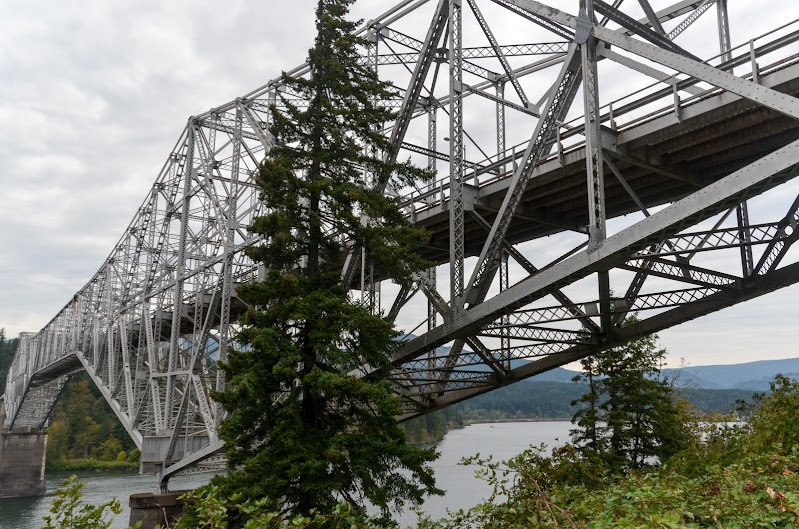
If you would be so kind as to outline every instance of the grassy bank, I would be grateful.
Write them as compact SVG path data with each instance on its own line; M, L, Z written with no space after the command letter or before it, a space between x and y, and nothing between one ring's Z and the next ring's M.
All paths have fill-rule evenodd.
M123 460L125 461L106 461L90 458L86 459L62 460L52 460L48 459L46 462L46 470L58 471L89 470L138 470L139 466L138 462Z

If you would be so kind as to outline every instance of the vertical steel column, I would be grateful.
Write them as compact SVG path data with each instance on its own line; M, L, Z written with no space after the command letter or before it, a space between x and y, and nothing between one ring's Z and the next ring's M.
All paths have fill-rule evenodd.
M92 352L91 361L90 363L96 366L98 364L100 356L99 348L100 336L100 318L99 313L95 312L93 319L93 329ZM99 302L98 304L98 310L99 308Z
M70 347L69 345L70 352L75 351L77 348L78 317L78 297L77 295L73 298L72 307L72 323L70 331Z
M51 346L50 353L47 359L47 364L53 362L58 356L59 345L60 337L60 325L61 323L60 318L56 317L54 321L48 326L50 329L53 337Z
M241 101L237 101L233 137L233 150L231 163L230 184L230 193L228 201L227 222L227 230L224 243L224 257L219 333L219 358L222 362L226 361L230 330L230 314L233 285L233 274L236 231L238 227L237 214L237 206L242 138L243 114ZM217 403L214 410L215 424L210 426L216 430L223 419L223 408ZM224 372L220 369L217 373L216 383L217 391L225 391L225 385Z
M132 380L130 362L130 345L128 341L128 325L126 316L120 315L119 319L120 341L122 351L123 375L122 380L124 384L124 393L126 402L125 411L132 416L132 411L134 407L134 402Z
M601 140L601 124L597 67L596 40L593 36L593 26L595 21L593 7L593 0L580 0L580 8L575 39L580 45L581 50L586 138L586 165L588 185L589 230L588 251L594 251L600 247L606 236L606 225L603 158ZM611 335L612 325L610 310L610 284L607 270L598 272L599 307L602 330L606 339Z
M146 334L149 366L150 366L150 376L149 383L153 413L154 427L157 433L166 429L164 417L164 412L161 405L160 382L158 377L159 365L157 348L158 344L155 339L150 308L150 303L148 299L144 305L145 322L144 322ZM160 310L156 309L154 316L156 321L161 318Z
M727 0L717 0L717 16L720 52L724 53L721 58L722 62L730 61L731 57L731 40L727 4Z
M427 163L427 167L431 174L435 174L437 159L434 154L437 148L437 106L434 105L428 108L428 140L427 144L429 152ZM428 332L437 326L437 310L432 300L428 299L427 303L428 307ZM428 284L428 288L434 292L437 288L437 268L434 266L426 271L426 279ZM435 181L435 176L432 176L430 182L430 191ZM432 357L436 353L432 352L428 355Z
M432 154L436 151L437 145L437 105L432 105L427 109L428 119L428 144L427 146L429 151L427 163L427 169L432 172L436 171L437 158ZM435 182L435 177L432 177L431 183Z
M588 184L589 232L588 251L596 250L602 243L606 234L605 221L605 205L600 112L598 93L596 42L592 34L594 21L593 0L581 0L578 21L578 26L575 38L580 45L583 77L583 85L586 137L586 164Z
M79 348L83 355L88 358L89 346L92 334L91 331L91 320L89 316L90 297L93 288L90 286L79 299L78 309L79 307L80 328L81 338Z
M361 263L360 267L361 271L361 301L367 305L373 314L379 314L380 309L379 304L379 287L375 284L374 277L374 267L369 257L365 248L361 248Z
M186 160L183 169L183 190L177 260L173 296L173 308L169 355L166 376L167 380L164 410L165 428L169 431L173 426L173 412L176 375L179 352L181 346L180 331L187 254L186 250L188 230L188 219L190 208L191 187L194 168L193 162L196 137L195 122L191 117L188 128Z
M742 273L744 277L748 277L752 275L754 268L754 261L751 242L751 238L749 228L750 223L747 202L742 202L736 206L736 215L739 232L739 237L742 244L740 248L742 267Z
M107 385L111 387L111 381L114 376L114 369L116 369L116 364L114 356L114 284L111 278L113 274L112 263L109 261L105 263L105 276L106 316L107 320L105 326L107 335L106 337L106 372L108 375ZM102 377L102 370L96 373Z
M743 276L747 277L751 275L754 268L754 261L751 243L751 239L748 227L750 224L747 202L742 202L736 208L736 217L739 230L739 237L742 243L740 250ZM722 54L721 60L724 62L731 60L731 41L729 21L727 5L727 0L717 0L717 14L719 45L720 51Z
M375 283L374 274L374 266L369 255L365 248L361 248L361 301L367 305L373 314L380 314L380 285ZM378 74L378 51L379 33L371 29L368 34L368 44L366 48L367 60L368 67L373 71L376 78ZM373 187L378 185L379 175L366 173L365 178L364 185ZM376 155L376 153L372 152L367 154Z
M463 306L464 280L464 213L463 190L463 120L462 97L462 15L461 0L450 0L449 5L449 54L450 76L450 187L449 217L450 221L450 277L451 305L454 312L460 311Z
M510 314L504 314L501 319L502 325L501 348L501 363L505 369L511 369L510 336L509 336ZM499 272L500 278L500 292L509 289L509 271L508 252L502 250Z
M142 315L142 328L145 333L145 343L149 368L144 392L150 391L150 407L143 399L140 406L145 409L152 409L153 430L164 431L163 411L161 407L160 391L161 383L158 373L160 369L158 361L158 354L160 339L160 321L161 317L160 302L161 295L156 294L155 308L152 307L150 293L156 289L156 273L160 255L156 243L160 229L156 224L158 200L159 194L157 187L153 187L148 208L144 211L149 215L146 219L147 225L147 271L144 283ZM173 152L170 156L168 173L173 173L177 164L177 155ZM154 325L156 325L159 339L155 339ZM142 411L137 411L138 416Z
M497 161L504 159L506 147L506 132L505 105L500 101L504 100L505 82L503 81L495 83L496 93L498 100L496 103L496 126L497 148ZM499 167L499 173L504 174L506 168L504 164Z
M216 160L216 148L215 150L216 140L216 125L218 125L220 119L218 113L214 113L211 117L212 121L215 126L208 127L208 142L211 159Z

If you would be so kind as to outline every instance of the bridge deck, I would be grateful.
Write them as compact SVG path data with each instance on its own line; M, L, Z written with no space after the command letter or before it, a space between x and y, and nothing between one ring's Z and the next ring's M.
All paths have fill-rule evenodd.
M710 184L773 151L799 138L799 122L730 93L712 89L708 93L695 96L682 107L680 121L671 105L617 131L604 127L604 145L611 160L644 205L650 209L674 202ZM525 191L522 205L512 223L506 238L512 245L566 231L585 232L588 221L588 201L585 164L586 147L582 143L563 152L562 159L554 152L537 167ZM441 203L440 192L435 187L431 192L414 197L416 223L431 232L430 242L422 256L438 264L449 262L449 226L448 195ZM479 188L469 184L466 209L472 208L491 225L511 183L512 171L499 175L479 175ZM639 207L607 167L604 175L607 218L614 218L640 211ZM762 84L794 96L799 92L799 65L795 59L762 74ZM466 215L466 255L479 256L488 232L482 223ZM426 205L420 201L425 200L434 204Z

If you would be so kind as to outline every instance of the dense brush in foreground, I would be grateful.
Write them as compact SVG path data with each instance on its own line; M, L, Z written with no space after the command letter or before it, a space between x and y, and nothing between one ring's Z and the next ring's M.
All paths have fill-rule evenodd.
M541 449L531 449L507 462L497 463L490 460L469 461L481 465L480 474L494 486L494 495L484 503L437 521L425 520L418 527L441 529L468 527L499 528L556 527L596 529L601 528L798 527L799 521L799 383L778 376L772 384L773 395L760 399L759 406L751 408L752 415L746 426L709 425L693 420L689 445L660 466L616 473L608 472L598 458L588 458L570 445L557 449L551 457L543 456Z

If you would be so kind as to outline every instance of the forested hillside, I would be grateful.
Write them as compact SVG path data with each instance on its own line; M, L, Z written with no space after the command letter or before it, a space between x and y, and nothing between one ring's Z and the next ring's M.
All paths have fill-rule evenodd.
M136 459L135 445L100 393L85 372L72 377L51 413L48 427L47 462L49 467L54 468L69 460L85 460L92 459L102 461L126 460L133 451L132 460Z
M4 393L8 371L14 357L18 344L18 339L16 338L9 340L6 339L4 328L0 328L0 394Z
M571 419L577 409L570 404L588 391L587 385L579 383L553 382L522 382L505 387L458 404L457 408L464 420L509 419ZM722 390L695 388L677 390L677 395L685 399L701 413L732 412L737 399L745 400L752 398L753 390Z
M744 363L727 365L685 366L677 368L665 368L661 370L662 375L669 379L678 378L679 385L709 389L735 389L757 391L768 391L770 383L777 375L781 374L790 378L799 378L799 358L791 358L775 360L762 360ZM580 372L562 368L556 368L535 376L530 380L537 382L569 382Z
M507 386L473 398L441 411L426 415L406 423L405 429L412 442L421 443L435 442L441 439L449 429L474 421L511 420L540 420L555 419L570 420L574 415L577 408L571 404L589 391L586 384L570 382L542 382L528 381ZM733 411L738 400L751 400L753 394L752 390L691 388L678 390L676 394L684 399L700 414L729 413Z
M441 440L448 431L453 428L458 428L464 425L464 415L454 406L432 413L428 414L404 423L403 427L410 441L415 444L424 444L433 443Z

